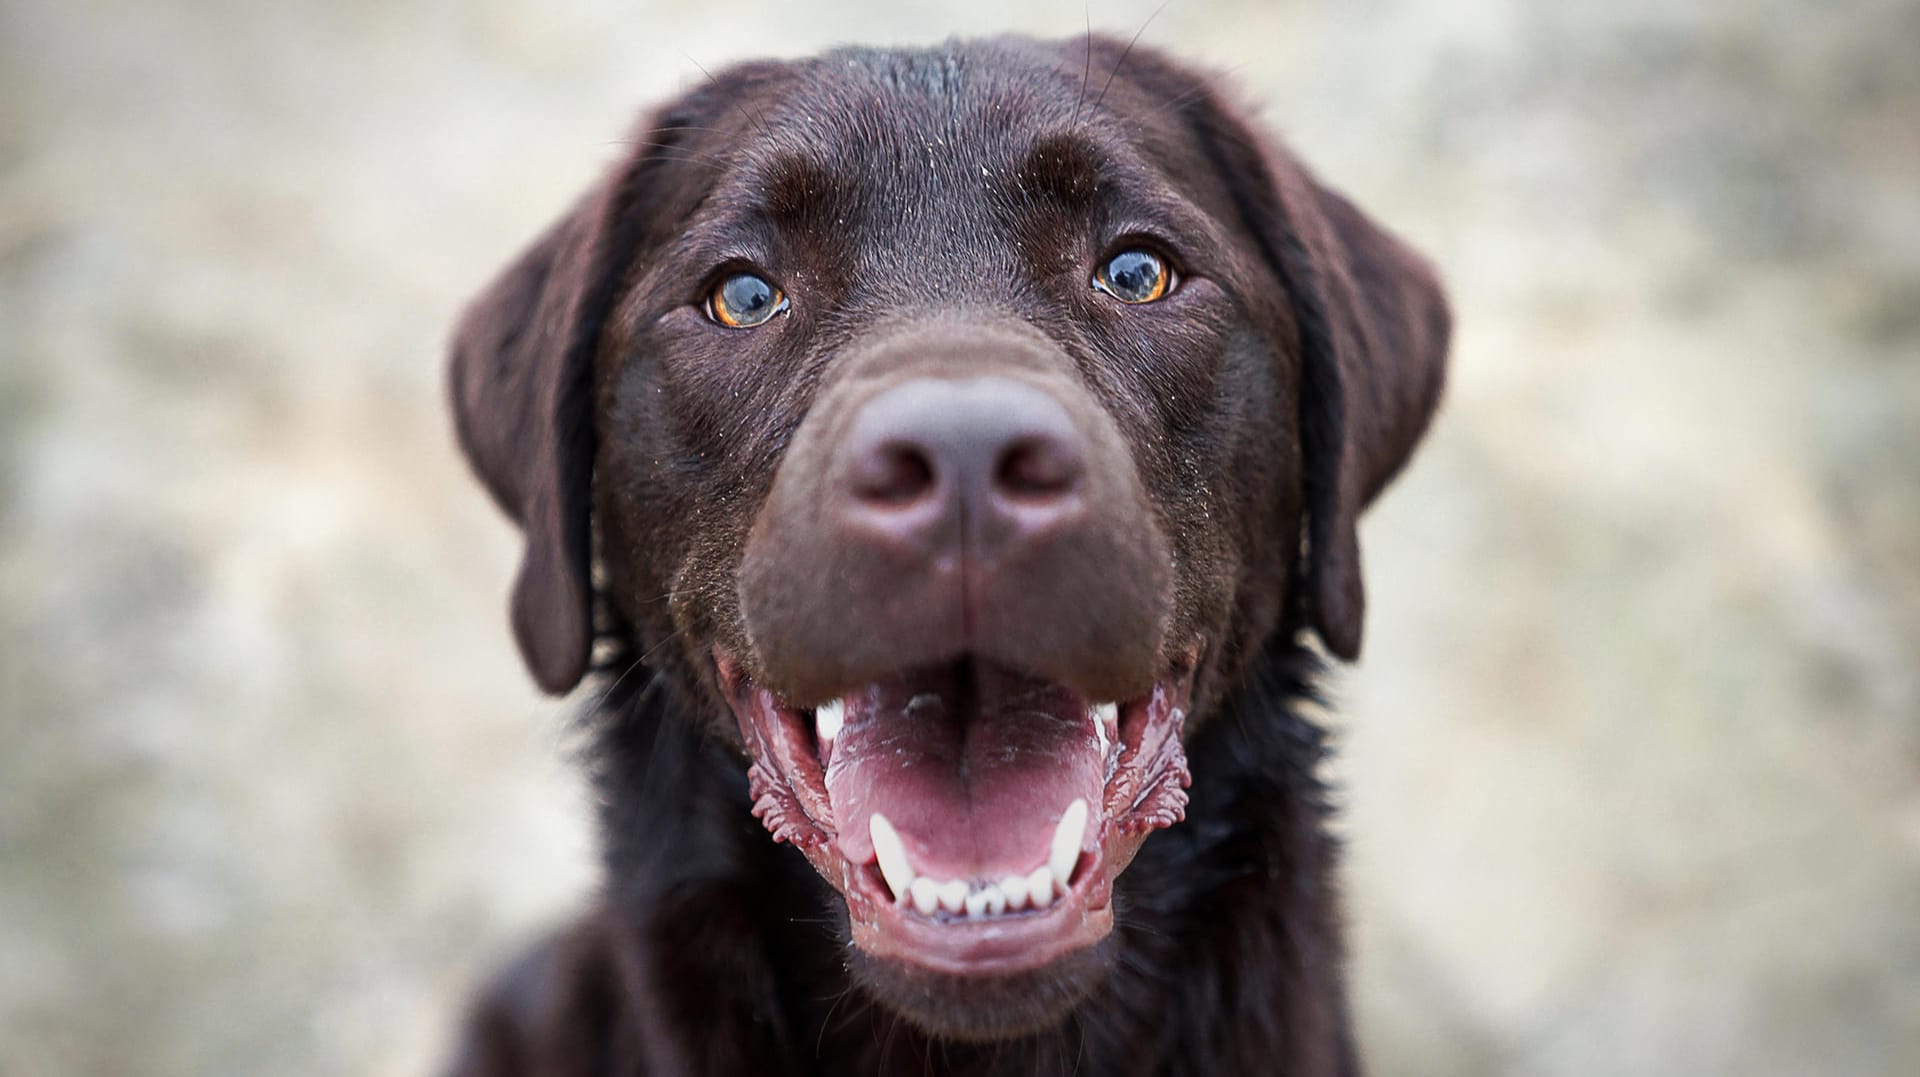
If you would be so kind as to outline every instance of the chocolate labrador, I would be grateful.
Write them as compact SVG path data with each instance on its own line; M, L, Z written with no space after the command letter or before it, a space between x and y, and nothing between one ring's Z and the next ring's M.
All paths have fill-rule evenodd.
M597 910L517 964L476 1007L455 1067L459 1074L1354 1074L1320 730L1298 711L1317 666L1307 636L1344 660L1360 651L1364 594L1355 519L1408 459L1440 395L1450 317L1432 268L1254 128L1207 77L1153 52L1097 37L1058 43L1003 38L916 51L855 49L731 68L647 116L622 159L467 309L452 342L451 393L460 442L490 494L525 533L510 620L532 677L554 695L597 676L589 725L608 881Z

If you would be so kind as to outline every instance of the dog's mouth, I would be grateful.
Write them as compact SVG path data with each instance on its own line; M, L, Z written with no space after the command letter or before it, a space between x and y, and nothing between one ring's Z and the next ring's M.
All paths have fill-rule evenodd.
M846 901L854 944L871 956L938 973L1000 976L1030 971L1098 942L1112 931L1112 886L1150 832L1183 819L1189 777L1181 738L1194 675L1192 659L1179 662L1138 699L1105 702L1001 666L971 658L882 678L808 709L791 706L747 676L734 656L716 649L717 670L753 759L749 771L753 810L776 840L794 843Z

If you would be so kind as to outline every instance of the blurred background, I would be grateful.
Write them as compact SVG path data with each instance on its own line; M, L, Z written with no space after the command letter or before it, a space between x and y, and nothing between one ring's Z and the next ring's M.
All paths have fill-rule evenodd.
M1920 3L1641 0L1271 3L1173 0L1142 38L1228 72L1321 174L1438 258L1459 316L1450 395L1427 447L1367 522L1370 616L1366 660L1334 680L1359 1031L1376 1074L1920 1074ZM440 395L442 344L456 308L611 160L635 110L733 59L857 42L932 43L951 33L1136 31L1152 3L775 4L0 1L0 1073L54 1074L419 1074L438 1063L463 995L488 968L592 893L593 843L565 729L568 705L538 698L516 661L503 612L517 542L456 457Z

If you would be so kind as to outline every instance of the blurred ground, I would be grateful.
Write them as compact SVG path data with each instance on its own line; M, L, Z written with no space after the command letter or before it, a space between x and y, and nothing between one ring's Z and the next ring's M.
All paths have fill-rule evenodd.
M1438 256L1460 313L1451 397L1426 451L1368 524L1368 659L1337 683L1360 1016L1373 1071L1384 1074L1910 1074L1920 1072L1920 28L1920 4L1372 2L1357 5L1171 3L1145 39L1230 70L1326 176ZM0 1071L9 1074L403 1074L430 1067L473 978L594 885L581 791L567 768L562 706L537 699L517 666L502 614L515 544L454 455L439 399L440 344L457 304L587 182L636 107L738 56L1012 29L1074 34L1088 12L1028 3L660 6L637 3L40 3L0 2ZM1092 11L1093 24L1131 33L1152 9L1132 1Z

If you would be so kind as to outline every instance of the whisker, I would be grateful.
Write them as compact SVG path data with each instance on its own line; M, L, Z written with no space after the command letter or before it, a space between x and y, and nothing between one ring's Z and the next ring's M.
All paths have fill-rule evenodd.
M770 131L745 110L744 106L735 98L730 98L733 106L746 122L765 140L773 141ZM717 88L720 84L714 74L683 50L680 55L703 73L709 84Z
M1211 89L1210 85L1202 83L1163 102L1157 103L1140 115L1130 120L1127 126L1129 132L1137 131L1146 119L1169 112L1176 112L1193 101L1204 97ZM1227 69L1223 74L1230 74L1240 67Z
M1165 0L1149 17L1136 32L1117 60L1093 106L1093 111L1097 111L1120 68L1143 34L1165 8L1170 0Z
M663 158L669 160L705 163L723 169L731 166L732 161L714 154L693 150L679 144L634 138L612 140L608 144L635 147L646 147L658 150Z
M1086 93L1090 85L1092 41L1090 18L1090 9L1083 5L1083 14L1085 18L1085 58L1083 66L1083 83L1076 100L1069 127L1078 127L1080 110L1085 101Z
M585 710L584 720L590 722L598 715L629 675L642 666L644 658L635 658L617 678L602 692L597 700Z

